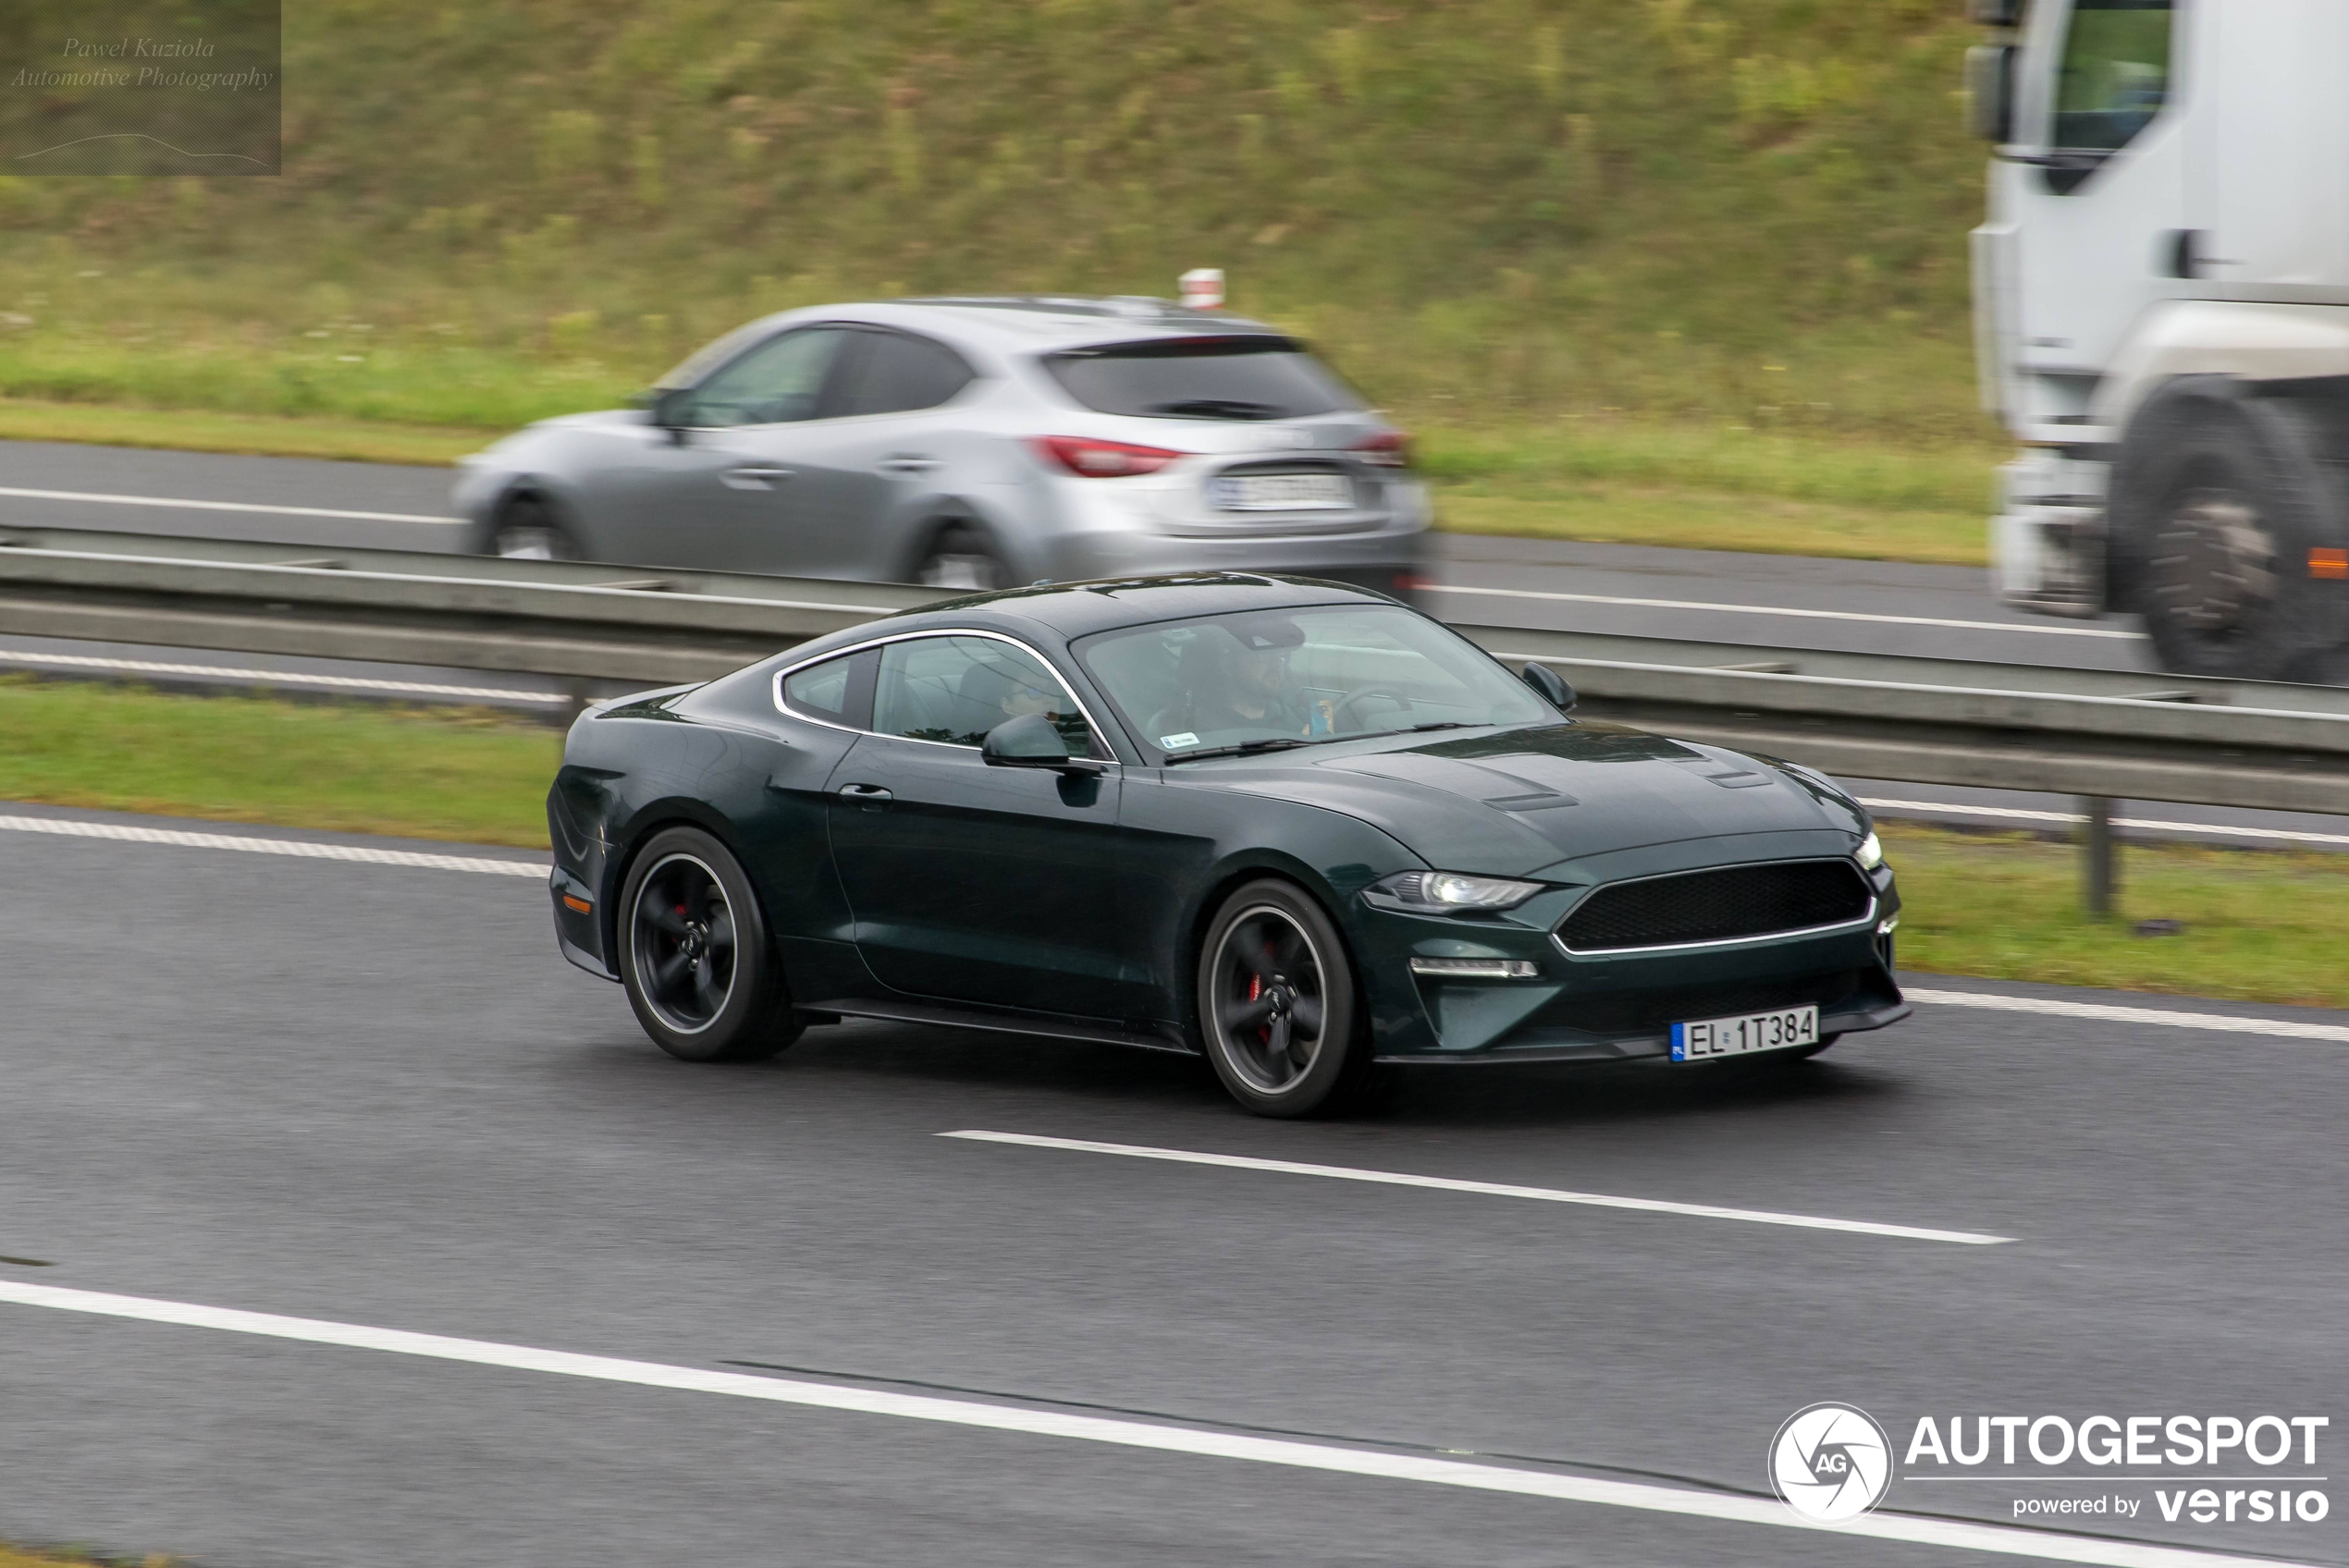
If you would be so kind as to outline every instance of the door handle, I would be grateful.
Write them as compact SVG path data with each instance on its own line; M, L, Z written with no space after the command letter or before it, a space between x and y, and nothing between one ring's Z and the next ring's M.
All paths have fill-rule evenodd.
M761 465L747 465L726 470L721 478L729 487L749 490L763 490L770 488L772 484L789 480L793 477L795 472L787 468Z
M890 472L903 473L916 473L928 472L940 466L938 460L925 456L907 454L891 456L882 462L881 467Z
M867 810L879 810L893 801L893 792L886 788L870 784L852 783L841 787L837 793L844 800L855 802Z

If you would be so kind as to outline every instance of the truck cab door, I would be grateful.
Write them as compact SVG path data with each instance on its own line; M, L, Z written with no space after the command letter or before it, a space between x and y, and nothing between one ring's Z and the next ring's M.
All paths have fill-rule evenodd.
M2083 423L2095 383L2141 312L2170 293L2164 247L2185 224L2187 151L2183 109L2173 92L2173 33L2183 40L2183 28L2167 0L2060 0L2033 6L2018 86L2015 142L1993 177L1998 215L2012 225L2013 322L2019 424L2060 426Z

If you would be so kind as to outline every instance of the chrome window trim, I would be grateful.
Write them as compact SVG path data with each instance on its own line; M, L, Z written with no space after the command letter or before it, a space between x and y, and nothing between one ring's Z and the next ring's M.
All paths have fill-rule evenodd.
M1830 934L1858 928L1876 919L1881 900L1873 881L1851 857L1816 856L1780 862L1758 861L1691 868L1599 884L1560 916L1550 931L1551 939L1563 954L1574 959L1604 959L1714 949ZM1602 888L1630 886L1647 881L1760 865L1819 864L1841 864L1851 868L1867 892L1866 912L1852 919L1818 925L1699 941L1649 945L1636 948L1573 949L1563 939L1562 927L1580 906Z
M978 746L896 735L854 727L809 715L788 704L783 694L783 680L799 670L895 643L935 637L978 637L1006 643L1032 656L1052 678L1084 719L1100 748L1110 754L1098 760L1109 766L1122 766L1103 728L1042 651L1012 635L991 630L974 628L931 628L870 639L800 660L777 670L771 680L771 696L776 709L786 717L839 731L914 744L934 745L965 752L978 752Z

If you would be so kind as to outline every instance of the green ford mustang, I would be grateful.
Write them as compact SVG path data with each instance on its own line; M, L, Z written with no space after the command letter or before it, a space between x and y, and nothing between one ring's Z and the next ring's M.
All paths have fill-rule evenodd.
M1224 574L1052 585L959 599L831 634L714 681L604 704L575 723L550 797L555 922L567 957L623 986L647 1035L678 1058L740 1060L773 1054L812 1025L871 1017L1204 1052L1236 1099L1268 1116L1310 1113L1377 1064L1799 1057L1908 1013L1891 973L1898 897L1863 810L1810 769L1571 717L1572 691L1539 665L1519 677L1441 624L1372 592L1307 580Z

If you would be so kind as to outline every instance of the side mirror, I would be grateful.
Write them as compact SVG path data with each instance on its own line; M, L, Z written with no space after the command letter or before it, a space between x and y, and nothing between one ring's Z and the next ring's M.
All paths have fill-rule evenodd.
M1094 775L1104 770L1097 760L1072 757L1060 731L1044 714L1027 714L1005 719L986 733L981 749L984 764L998 766L1044 768L1069 774Z
M1578 697L1574 688L1548 666L1536 662L1529 662L1522 668L1521 678L1527 685L1561 712L1569 712L1576 706Z
M1967 92L1969 130L1976 138L2001 145L2013 140L2013 77L2017 47L2008 43L1970 46L1965 58L1965 82Z
M669 431L674 440L682 444L689 417L693 390L689 388L668 388L656 390L646 395L645 401L653 425Z

